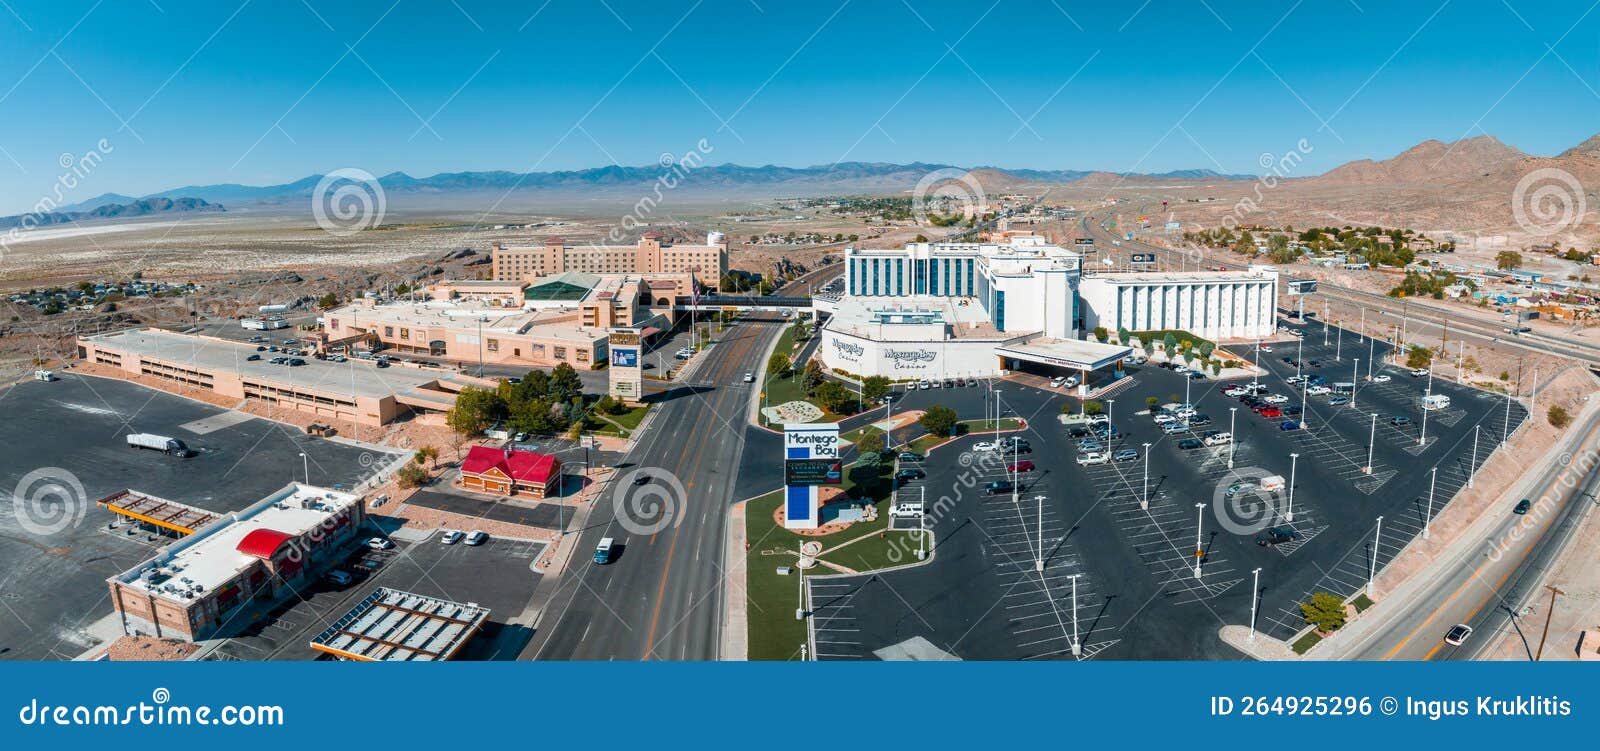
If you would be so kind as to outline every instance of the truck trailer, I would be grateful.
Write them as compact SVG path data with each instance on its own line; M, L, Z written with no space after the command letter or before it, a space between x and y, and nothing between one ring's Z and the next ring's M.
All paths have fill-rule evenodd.
M126 436L127 445L131 448L137 448L155 450L177 457L188 457L193 453L184 442L178 439L152 434L136 433Z

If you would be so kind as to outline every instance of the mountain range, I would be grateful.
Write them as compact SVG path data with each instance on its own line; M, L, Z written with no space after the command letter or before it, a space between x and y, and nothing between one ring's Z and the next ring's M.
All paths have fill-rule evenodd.
M52 212L21 214L12 216L0 217L0 230L6 230L16 227L41 227L97 220L140 217L166 213L225 212L223 205L192 197L172 198L158 197L142 199L134 199L107 193L104 197L112 201L89 208L83 208L89 201L62 208Z

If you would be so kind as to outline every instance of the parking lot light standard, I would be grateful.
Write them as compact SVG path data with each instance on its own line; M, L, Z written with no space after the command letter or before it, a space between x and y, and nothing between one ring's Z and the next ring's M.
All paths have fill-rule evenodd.
M1480 425L1474 425L1473 444L1471 463L1469 473L1469 478L1467 484L1468 489L1474 487L1476 473L1478 465L1477 459L1478 453L1478 442L1480 431Z
M1296 474L1298 453L1291 453L1291 475L1289 485L1288 507L1284 516L1285 523L1292 523L1294 514L1293 501Z
M1144 453L1143 487L1140 504L1142 510L1148 510L1148 489L1149 451L1151 444L1147 442L1142 444Z
M303 461L305 484L310 485L309 472L309 460L307 454L303 451L298 454Z
M1376 423L1379 416L1377 413L1373 413L1369 433L1369 449L1367 462L1363 470L1364 473L1370 475L1373 471L1373 465L1375 441L1375 433Z
M1379 551L1378 547L1381 540L1381 524L1384 516L1379 515L1376 520L1377 523L1374 535L1373 550L1372 554L1369 559L1369 579L1366 586L1366 593L1370 598L1373 593L1373 584L1375 577L1376 562Z
M1035 564L1036 572L1043 573L1044 569L1043 530L1042 524L1043 512L1043 508L1046 497L1042 494L1036 496L1038 513L1037 518L1037 525L1038 547L1037 545Z
M1304 380L1297 384L1302 392L1302 400L1299 427L1302 429L1308 429L1308 421L1307 402L1309 390L1309 386Z
M1230 407L1230 426L1228 448L1228 459L1227 466L1231 471L1234 467L1234 445L1237 443L1234 437L1236 428L1237 407Z
M1335 362L1342 362L1342 321L1340 321L1341 327L1337 329L1335 334L1336 350Z
M1074 657L1081 657L1081 644L1079 636L1079 631L1077 609L1077 580L1080 575L1076 573L1069 576L1072 584L1071 590L1072 608L1073 638L1071 644L1071 651Z
M1252 570L1253 578L1253 583L1251 605L1251 612L1249 632L1249 640L1253 642L1256 632L1257 606L1259 598L1259 575L1262 569L1258 567Z
M1358 389L1356 388L1356 384L1359 383L1359 368L1360 358L1355 358L1354 363L1352 377L1350 399L1350 405L1353 411L1356 407Z
M1203 523L1203 513L1206 506L1205 502L1198 502L1194 505L1197 509L1197 529L1194 572L1195 579L1200 579L1202 575L1203 545L1202 541Z
M1429 539L1431 528L1431 522L1437 474L1437 465L1430 470L1430 485L1427 508L1423 533L1423 539Z

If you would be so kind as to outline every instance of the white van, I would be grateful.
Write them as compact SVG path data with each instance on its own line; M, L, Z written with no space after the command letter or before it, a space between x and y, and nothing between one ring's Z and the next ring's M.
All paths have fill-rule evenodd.
M1451 401L1449 396L1441 394L1424 395L1421 400L1421 407L1425 410L1437 410L1449 408Z
M1287 485L1284 477L1277 475L1271 475L1262 478L1259 482L1260 489L1270 492L1275 492L1282 491Z

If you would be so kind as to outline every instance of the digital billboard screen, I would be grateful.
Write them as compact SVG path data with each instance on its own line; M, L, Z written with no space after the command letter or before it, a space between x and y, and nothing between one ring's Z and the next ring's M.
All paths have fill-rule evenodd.
M627 367L629 368L638 366L638 350L629 348L622 348L612 347L612 365L616 367Z
M842 461L835 459L790 459L785 461L785 484L789 486L803 486L841 484L842 480Z

